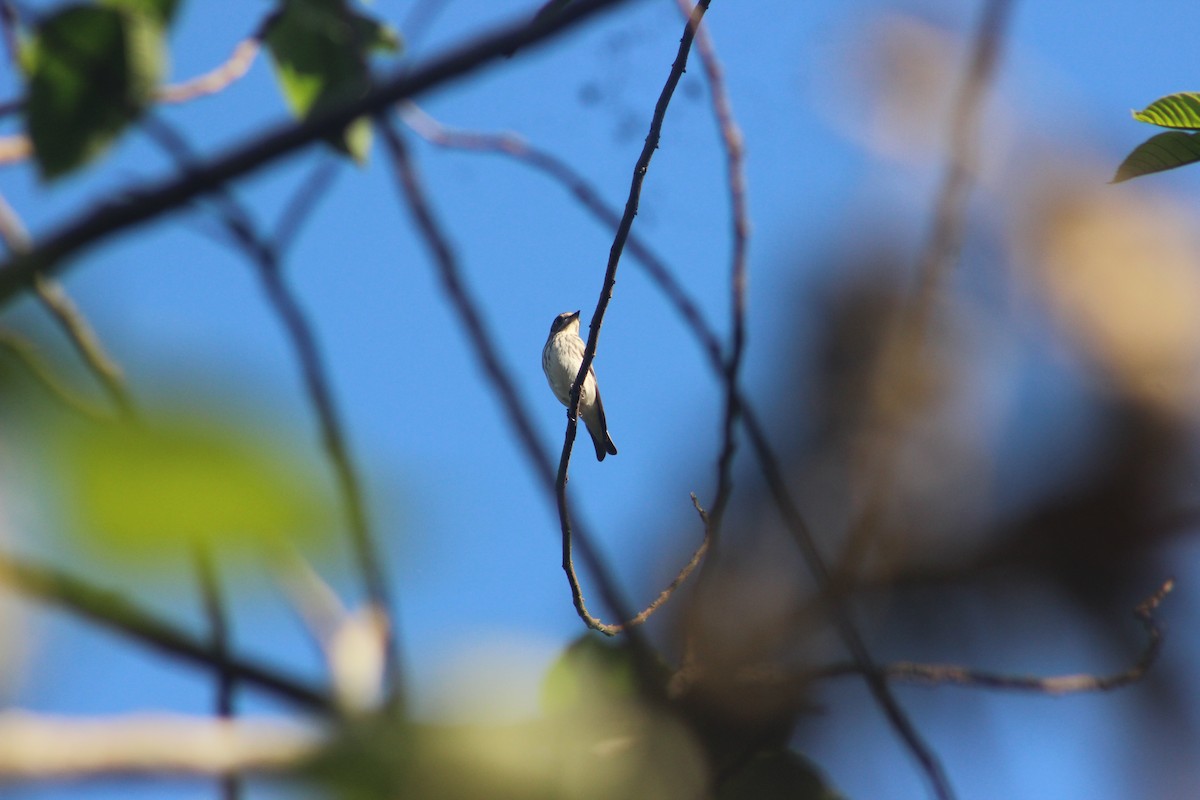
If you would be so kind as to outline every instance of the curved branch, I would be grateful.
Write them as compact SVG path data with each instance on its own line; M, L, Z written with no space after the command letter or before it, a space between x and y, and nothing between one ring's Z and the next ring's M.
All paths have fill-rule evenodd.
M237 43L229 59L209 72L186 81L160 87L155 96L159 102L171 104L182 103L220 92L244 76L253 64L261 50L261 33L257 33Z
M566 492L569 463L576 434L578 410L582 384L593 362L604 317L614 289L617 269L639 205L642 184L661 137L661 128L673 94L684 72L694 35L694 27L708 8L710 0L699 0L684 29L676 57L657 101L646 140L636 163L624 212L619 222L610 252L598 303L593 314L580 368L575 378L569 397L566 430L555 483L555 489L562 539L562 563L578 614L589 627L609 635L621 630L620 626L604 623L587 612L584 599L572 558L572 526Z
M353 120L382 111L402 99L412 97L474 71L499 58L508 49L543 41L627 0L576 0L562 13L535 23L523 22L483 36L430 59L423 66L402 69L362 97L310 119L283 125L184 174L118 193L118 199L101 204L44 238L29 252L15 255L0 267L0 306L31 284L35 274L63 271L71 257L119 232L125 232L175 210L230 183L345 128Z
M1146 630L1147 642L1134 663L1122 671L1109 675L1075 674L1045 677L999 673L969 668L958 665L897 662L882 666L879 671L890 680L937 686L949 685L965 687L1028 692L1052 695L1109 691L1127 686L1143 679L1161 653L1164 631L1154 612L1174 587L1174 579L1168 579L1152 594L1134 608L1133 614ZM847 663L832 665L807 674L802 680L833 678L861 673L857 665Z

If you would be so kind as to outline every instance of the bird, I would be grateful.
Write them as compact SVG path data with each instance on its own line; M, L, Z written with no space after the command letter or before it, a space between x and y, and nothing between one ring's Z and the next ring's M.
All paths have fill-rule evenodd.
M548 382L554 394L563 405L569 407L571 389L583 360L585 345L579 335L580 311L560 313L553 321L542 354L542 366ZM581 388L578 409L592 439L598 461L603 461L607 454L616 455L618 451L608 433L604 409L599 392L594 370L590 367Z

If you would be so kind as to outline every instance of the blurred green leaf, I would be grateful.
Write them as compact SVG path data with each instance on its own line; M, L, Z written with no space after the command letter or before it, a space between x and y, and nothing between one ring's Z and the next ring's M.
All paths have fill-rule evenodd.
M49 16L38 28L21 58L29 74L28 98L25 105L26 125L40 173L45 180L71 172L105 151L125 127L139 116L151 99L165 68L164 33L160 14L134 13L125 7L71 5ZM135 5L157 6L165 4L146 1Z
M102 5L122 10L134 14L145 15L157 22L163 29L170 25L180 4L181 0L101 0Z
M585 634L574 641L548 669L541 688L541 707L548 713L557 713L592 704L602 705L616 701L631 701L637 698L635 667L625 645L603 639L599 635Z
M467 797L494 800L609 800L613 798L654 798L658 800L690 800L705 796L707 775L699 748L681 724L632 704L618 704L615 708L504 725L465 725L411 724L389 718L357 719L344 726L330 744L294 775L308 786L314 781L328 789L330 796L345 800L392 800L403 797L424 800L460 800ZM597 731L596 716L602 714L609 725L616 721L617 734Z
M1132 112L1134 119L1161 127L1190 130L1200 130L1200 93L1186 92L1169 95L1158 99L1142 110Z
M716 795L716 800L842 800L843 796L826 785L823 777L814 765L798 753L787 750L776 750L759 754L721 785Z
M1113 179L1114 183L1120 182L1144 175L1176 168L1200 161L1200 138L1195 134L1178 131L1169 131L1154 136L1141 144L1130 153L1118 168Z
M61 473L64 507L71 516L70 530L90 548L115 559L141 562L177 557L201 540L225 551L257 552L258 546L281 537L303 545L330 529L334 515L322 480L282 437L272 437L259 426L234 422L217 423L193 414L178 412L157 424L78 423L58 432L55 468Z
M270 26L265 40L271 54L282 93L292 113L299 118L306 118L361 97L369 87L368 57L373 52L399 52L401 39L394 29L352 9L342 0L284 0L280 11ZM364 162L370 149L371 135L369 120L361 119L352 123L331 144L360 162Z

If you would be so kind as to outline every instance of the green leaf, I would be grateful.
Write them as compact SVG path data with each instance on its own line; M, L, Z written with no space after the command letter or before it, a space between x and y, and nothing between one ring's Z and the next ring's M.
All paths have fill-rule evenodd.
M361 97L369 89L368 55L375 51L398 52L401 45L399 37L393 29L352 9L342 0L285 0L280 11L270 26L265 40L270 52L284 98L293 114L300 118L308 118ZM371 135L369 121L364 119L353 123L330 143L360 162L365 161L370 147Z
M151 99L164 70L165 54L162 27L151 17L110 7L70 6L48 17L38 29L22 59L29 71L28 101L25 105L26 126L42 178L51 179L71 172L104 152L129 123L136 120Z
M1134 119L1161 127L1190 130L1200 130L1200 93L1186 92L1170 95L1160 98L1143 110L1132 112Z
M137 15L144 15L157 22L161 27L165 28L169 26L180 4L180 0L102 0L102 5L117 9Z
M86 546L115 560L136 563L176 558L202 540L219 549L258 555L262 545L283 537L297 543L309 542L332 527L333 514L329 495L310 460L299 457L282 434L273 436L248 420L216 422L191 412L176 411L160 422L72 424L57 432L55 468L63 490L62 505L69 515L68 527Z
M721 785L716 795L716 800L841 800L842 796L827 786L823 777L813 764L797 753L787 750L776 750L759 754Z
M1144 175L1176 168L1200 161L1200 138L1195 134L1178 131L1171 131L1156 135L1141 144L1131 152L1117 169L1112 182L1116 183Z
M541 692L541 705L544 711L551 713L566 711L586 705L606 704L616 701L633 701L637 696L634 665L626 647L603 640L597 635L585 634L574 641L550 667L543 681Z

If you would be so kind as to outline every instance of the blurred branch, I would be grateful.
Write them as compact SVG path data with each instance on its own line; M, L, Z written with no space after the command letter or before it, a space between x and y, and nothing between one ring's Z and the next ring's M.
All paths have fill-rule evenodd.
M234 713L233 702L236 679L227 667L230 653L228 622L223 596L210 551L203 543L198 543L195 555L196 567L205 614L208 620L211 644L214 653L222 662L216 673L215 711L219 719L231 719ZM241 795L239 778L234 774L225 774L219 780L220 796L225 800L236 800Z
M282 260L300 232L304 223L314 210L316 205L326 194L338 172L342 162L335 158L325 158L309 175L292 197L289 203L280 215L271 238L271 246L278 258Z
M90 419L99 420L111 419L110 413L95 407L74 393L72 389L59 379L41 357L35 345L15 332L0 329L0 348L9 352L55 397L67 407Z
M882 678L875 678L876 667L842 599L831 592L831 575L812 533L791 496L779 460L772 447L766 430L746 398L739 393L738 402L742 409L742 420L773 500L817 581L822 602L827 605L841 637L892 725L898 730L914 731ZM567 164L549 154L534 148L514 134L489 135L448 129L412 104L406 104L403 110L405 121L423 137L435 145L504 155L518 160L558 181L595 217L605 225L615 227L620 224L620 216L605 204L598 192ZM631 231L626 246L667 298L700 344L712 368L720 378L725 375L725 363L717 334L663 261ZM598 630L609 633L620 629L606 625Z
M381 115L377 119L377 125L396 174L396 183L417 227L433 257L443 289L459 317L462 327L499 399L538 478L550 493L555 490L555 474L551 460L539 444L532 420L488 332L479 305L471 296L461 276L456 257L433 212L408 153L407 146L391 122ZM594 575L603 601L619 619L631 619L627 607L600 555L591 545L592 537L578 524L575 541L587 565ZM661 693L656 656L637 628L630 628L627 632L643 689L648 692ZM573 598L581 618L592 619L583 605L582 594L573 591Z
M395 74L359 98L310 119L286 124L193 169L162 181L116 193L118 199L99 204L46 237L29 252L16 254L0 267L0 305L31 284L34 275L64 270L70 257L95 244L175 210L240 178L341 130L357 118L382 111L397 102L449 82L501 57L506 50L539 42L578 25L602 11L613 8L630 0L576 0L561 14L531 23L523 20L450 49L417 67L401 67Z
M128 417L133 415L133 403L125 387L121 370L107 354L94 330L66 293L59 282L48 276L34 275L33 284L38 298L66 335L82 359L101 384L121 415ZM31 246L27 231L13 208L0 195L0 235L11 254L18 255L28 252Z
M732 464L736 448L735 427L741 412L738 378L745 344L745 320L747 273L746 253L750 229L746 190L743 137L734 116L721 65L706 26L701 25L699 16L692 22L688 0L677 0L680 11L693 27L696 48L709 84L712 108L725 153L730 210L731 248L730 284L731 330L729 353L724 370L725 407L722 422L722 443L718 460L718 477L715 498L705 518L707 535L714 550L719 546L721 521L732 493Z
M859 514L850 523L842 563L843 578L852 581L887 513L887 501L895 480L897 437L926 405L920 391L904 390L902 376L912 375L919 384L928 364L927 339L942 288L960 258L965 234L968 198L978 169L978 135L981 113L991 85L1012 6L1011 0L987 0L975 37L968 73L958 91L950 121L948 167L936 200L931 227L917 266L917 290L911 302L901 309L892 329L886 337L871 378L867 435L871 437L860 468L866 492Z
M221 219L241 251L255 264L270 306L280 319L300 365L306 391L317 418L323 446L334 472L342 499L357 565L369 600L386 619L391 620L392 605L382 558L369 525L361 483L349 450L313 329L295 297L284 281L278 251L258 234L248 211L239 204L227 187L219 187L215 192ZM145 131L176 160L185 175L193 171L195 160L187 144L173 128L160 119L146 117ZM393 625L387 625L390 674L394 701L401 701L400 659ZM315 199L301 198L290 203L285 229L299 229L305 215L315 207ZM319 190L322 184L306 181L301 187L301 196Z
M263 31L261 30L237 43L229 59L209 72L186 81L160 87L157 92L157 98L160 102L172 104L181 103L220 92L244 76L253 64L261 50Z
M1141 681L1161 653L1164 632L1154 613L1165 597L1174 587L1174 581L1168 578L1156 592L1138 604L1133 611L1134 616L1144 626L1148 641L1134 664L1120 672L1106 676L1083 674L1044 677L1004 674L951 665L898 662L881 667L881 671L889 680L927 684L935 686L952 685L974 688L1025 691L1052 695L1113 690ZM803 680L840 677L860 672L856 664L835 664L808 674Z
M292 767L313 754L323 741L314 731L289 723L263 718L236 721L162 714L145 714L92 718L67 718L16 711L0 712L0 778L7 780L78 778L97 775L163 773L219 776L247 772L278 771Z
M239 681L311 710L326 712L333 710L332 702L326 695L270 668L245 660L219 655L211 645L196 638L170 623L141 608L115 592L99 588L88 582L65 572L0 553L0 581L19 593L53 605L98 625L158 650L208 668L224 670Z

